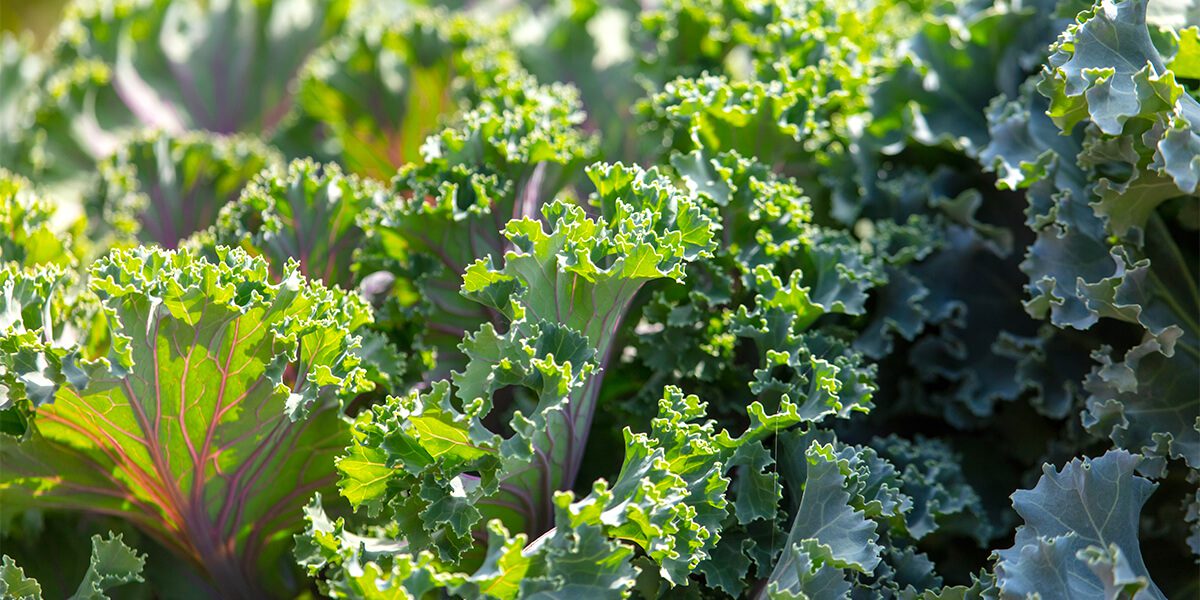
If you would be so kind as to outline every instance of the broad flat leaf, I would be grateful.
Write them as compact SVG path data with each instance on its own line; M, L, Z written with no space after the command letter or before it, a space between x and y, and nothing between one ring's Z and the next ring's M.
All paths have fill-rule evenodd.
M90 192L97 165L130 139L152 129L173 137L201 131L223 134L272 132L292 108L292 82L309 53L341 28L349 3L342 0L224 0L219 2L154 0L86 1L69 5L49 53L54 60L45 75L34 116L18 147L28 166L17 169L72 202Z
M121 3L83 2L71 7L61 28L62 43L55 50L61 61L68 58L98 62L107 69L115 95L90 91L87 101L73 106L82 120L126 112L142 127L161 129L176 135L188 130L204 130L227 134L237 132L269 133L291 108L291 84L309 53L341 28L348 7L346 2L308 0L259 2L244 0L216 2L151 0L135 0Z
M1012 64L1014 51L1025 39L1051 36L1055 33L1053 21L1029 9L990 8L969 13L965 20L961 14L926 19L918 34L909 39L905 58L882 86L873 92L875 119L884 124L903 123L903 127L894 127L889 131L877 125L887 143L904 142L896 135L905 134L925 145L948 144L974 156L989 141L984 109L996 94L1007 91L1004 86L1011 83L1012 71L1020 72L1020 68Z
M1174 57L1167 66L1179 78L1200 78L1200 26L1193 26L1179 30L1179 46Z
M1072 460L1059 471L1047 464L1037 485L1032 490L1020 490L1013 494L1013 506L1025 522L1019 527L1012 547L995 552L997 580L1002 594L1007 597L1023 597L1033 592L1067 598L1090 598L1103 595L1105 587L1134 585L1136 598L1165 598L1150 579L1143 562L1138 540L1139 515L1146 500L1157 486L1133 472L1142 458L1120 450L1114 450L1097 459Z
M346 445L346 428L340 418L338 400L368 388L353 351L357 342L350 332L370 321L369 310L356 298L302 279L293 264L280 283L273 283L266 262L236 250L220 249L215 263L188 254L141 248L112 254L91 266L89 286L103 301L103 317L112 339L111 357L75 361L76 375L52 383L53 399L35 409L26 438L0 440L4 464L3 502L15 506L90 511L122 516L170 549L202 566L217 588L238 595L281 584L272 577L282 535L300 524L297 510L307 493L333 484L332 458ZM26 365L3 362L8 372L26 373ZM52 325L42 322L36 330L49 332Z

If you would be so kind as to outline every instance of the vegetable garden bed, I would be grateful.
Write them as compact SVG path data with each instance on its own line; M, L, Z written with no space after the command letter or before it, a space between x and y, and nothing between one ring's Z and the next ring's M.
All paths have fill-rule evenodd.
M470 2L453 8L364 0L77 0L45 45L5 33L0 44L0 596L7 598L905 598L1185 598L1200 590L1200 5L1162 0L779 0Z

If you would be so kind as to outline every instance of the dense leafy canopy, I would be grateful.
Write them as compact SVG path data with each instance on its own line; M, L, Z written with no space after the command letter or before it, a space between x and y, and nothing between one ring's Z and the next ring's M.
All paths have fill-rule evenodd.
M1200 8L1166 0L776 0L473 2L464 7L370 0L76 0L46 47L4 33L0 45L0 597L68 597L595 598L1175 598L1200 592L1200 59Z

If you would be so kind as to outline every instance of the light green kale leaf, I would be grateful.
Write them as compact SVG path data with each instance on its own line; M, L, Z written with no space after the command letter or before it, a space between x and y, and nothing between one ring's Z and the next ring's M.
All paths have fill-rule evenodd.
M77 590L68 600L109 600L108 589L126 584L144 581L141 573L145 564L145 557L124 543L120 534L115 535L110 532L107 538L96 535L92 536L90 564ZM42 600L42 590L37 581L24 575L23 570L6 554L0 564L0 596L17 600Z
M222 593L245 594L283 586L276 568L286 533L299 524L297 510L310 492L334 484L333 459L347 443L347 429L340 416L340 400L370 388L355 351L359 339L352 333L370 321L370 310L356 297L304 280L293 263L276 283L265 260L222 247L212 262L188 253L142 248L112 253L90 267L88 286L101 300L103 321L110 337L108 356L89 357L81 342L54 342L61 311L54 308L54 272L9 272L6 288L28 297L31 310L9 311L0 346L41 338L34 355L4 352L0 370L24 384L13 387L36 401L9 406L27 421L22 437L2 436L0 450L5 468L0 494L7 506L94 512L122 517L168 548L199 565Z

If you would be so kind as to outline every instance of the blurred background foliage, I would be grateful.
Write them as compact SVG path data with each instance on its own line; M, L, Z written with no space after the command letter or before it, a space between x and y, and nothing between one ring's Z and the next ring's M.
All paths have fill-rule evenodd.
M46 40L59 20L64 6L67 4L67 0L2 0L0 4L0 30L18 33L29 32L33 35L40 45Z

